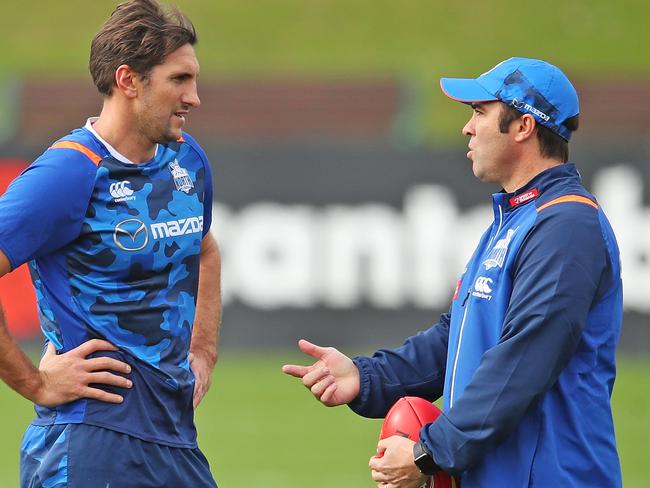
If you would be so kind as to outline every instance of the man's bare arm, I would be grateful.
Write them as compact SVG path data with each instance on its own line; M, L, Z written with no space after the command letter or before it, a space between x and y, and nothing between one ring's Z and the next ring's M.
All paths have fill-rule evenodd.
M110 370L126 373L130 372L130 365L111 358L100 358L86 359L87 355L100 350L118 350L115 346L106 341L96 339L89 341L66 353L57 355L52 344L49 344L48 349L41 362L40 367L36 368L8 331L2 307L0 305L0 378L10 387L26 398L37 404L45 406L54 406L83 398L91 398L111 403L119 403L123 400L121 396L88 386L92 383L128 388L132 386L130 380L108 372ZM11 265L4 253L0 251L0 278L11 271Z
M218 343L221 320L221 262L219 249L215 238L209 232L204 238L202 242L200 260L200 271L196 311L190 349L190 363L196 379L193 402L196 408L210 387L211 381L211 374L218 357Z

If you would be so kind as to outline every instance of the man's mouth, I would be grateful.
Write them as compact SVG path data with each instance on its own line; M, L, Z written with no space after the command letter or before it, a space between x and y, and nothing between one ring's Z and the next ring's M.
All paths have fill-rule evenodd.
M183 123L185 123L185 118L188 114L190 112L186 111L178 111L174 113L174 116L178 118Z

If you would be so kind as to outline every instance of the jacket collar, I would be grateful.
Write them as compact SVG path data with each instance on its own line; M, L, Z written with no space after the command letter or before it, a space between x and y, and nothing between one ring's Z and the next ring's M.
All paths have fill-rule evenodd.
M548 189L556 185L559 180L576 181L580 181L580 175L574 163L564 163L548 169L538 174L525 185L510 194L502 190L501 192L493 194L493 200L494 204L502 207L506 212L523 205L536 200Z

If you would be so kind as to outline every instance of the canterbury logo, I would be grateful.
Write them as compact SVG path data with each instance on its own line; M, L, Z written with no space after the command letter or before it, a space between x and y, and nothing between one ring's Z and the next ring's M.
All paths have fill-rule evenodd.
M492 293L492 289L490 285L494 282L491 278L484 277L480 277L476 280L474 288L476 292L484 294L488 294Z
M113 198L114 198L118 201L132 200L136 198L133 195L134 191L129 187L130 181L126 180L116 183L112 183L109 188L109 192Z

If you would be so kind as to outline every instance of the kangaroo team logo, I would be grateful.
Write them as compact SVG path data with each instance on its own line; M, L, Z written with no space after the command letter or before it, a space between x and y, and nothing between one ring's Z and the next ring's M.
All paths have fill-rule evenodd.
M496 267L502 268L503 266L509 245L518 228L512 229L508 229L506 233L506 237L497 241L494 247L483 264L486 270Z
M169 168L172 174L177 191L182 191L188 194L191 189L195 187L186 169L182 168L176 159L169 164Z

